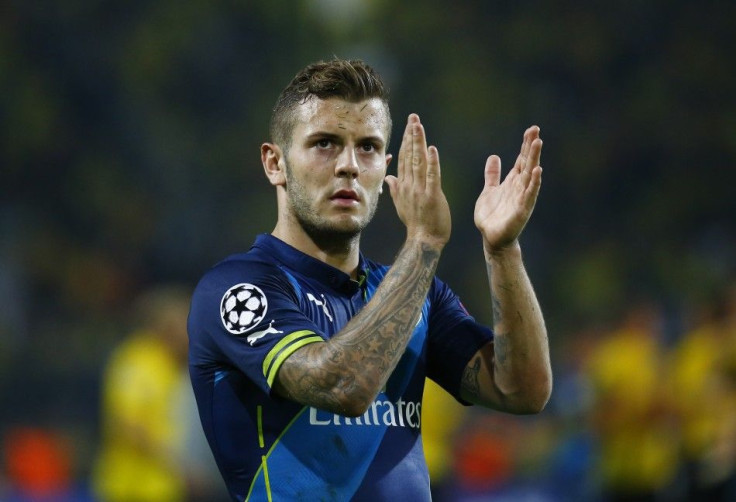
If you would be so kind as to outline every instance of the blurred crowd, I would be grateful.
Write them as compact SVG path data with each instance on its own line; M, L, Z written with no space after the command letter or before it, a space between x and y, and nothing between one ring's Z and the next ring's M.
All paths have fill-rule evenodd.
M461 502L511 500L566 501L727 501L736 500L736 289L735 285L674 321L652 298L643 298L623 310L616 324L585 327L555 343L552 332L555 388L547 409L538 416L514 416L462 406L432 382L427 380L422 428L436 502ZM0 501L225 501L226 494L201 430L186 369L186 316L189 290L179 285L161 285L141 295L129 311L135 328L112 349L99 377L99 428L88 457L61 427L28 424L3 429Z
M100 425L88 449L78 447L64 431L62 424L54 423L46 427L29 424L7 428L4 432L4 471L0 488L0 501L79 501L142 502L169 501L214 502L225 500L224 489L201 428L188 374L186 323L190 300L189 289L180 285L161 285L143 293L129 309L131 331L120 338L103 363L98 380L98 409L86 408L95 413L95 420L86 420ZM80 457L86 449L88 457Z
M124 497L218 500L222 489L196 424L179 343L164 313L182 311L181 290L190 291L206 269L230 253L241 251L275 222L275 205L258 160L272 104L284 83L308 62L333 56L365 58L383 74L390 88L394 124L416 111L443 155L443 186L453 212L453 235L437 271L479 321L491 323L479 238L471 220L486 156L497 152L509 168L524 128L536 122L544 139L544 183L534 216L524 233L524 258L547 319L556 381L552 401L540 416L516 417L463 408L428 384L424 430L437 500L734 500L734 284L736 280L736 134L732 123L736 113L736 2L671 0L640 2L508 2L420 0L258 0L228 3L164 0L29 2L10 0L0 8L0 500L115 500ZM389 200L384 199L364 237L364 251L375 260L389 263L404 234Z
M435 470L437 501L525 500L584 501L736 501L736 287L729 288L708 304L700 305L675 323L652 298L630 304L615 325L589 327L567 336L562 344L554 346L555 388L546 412L534 417L513 417L452 407L452 417L430 413L432 404L424 404L428 411L423 421L429 455ZM427 400L442 400L435 396L436 387L428 387ZM444 461L435 461L435 452L443 451Z

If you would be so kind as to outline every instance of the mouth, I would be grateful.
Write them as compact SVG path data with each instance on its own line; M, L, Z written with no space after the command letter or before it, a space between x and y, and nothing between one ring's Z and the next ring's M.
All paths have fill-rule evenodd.
M360 202L360 198L356 192L352 190L339 190L333 194L329 199L340 204L346 204L348 205Z

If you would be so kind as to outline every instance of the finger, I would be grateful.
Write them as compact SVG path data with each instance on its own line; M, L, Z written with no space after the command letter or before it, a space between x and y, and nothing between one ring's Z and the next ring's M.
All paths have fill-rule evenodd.
M424 128L417 116L417 119L412 132L413 136L412 147L412 164L413 182L423 190L426 186L427 152L426 138Z
M525 168L525 163L530 151L533 142L539 135L539 126L531 126L525 130L519 155L512 171L516 171L519 172Z
M412 134L411 135L412 125L412 115L409 115L405 129L398 157L397 175L398 181L403 181L406 175L406 172L409 167L408 162L410 163Z
M541 179L543 170L541 166L536 166L531 170L530 181L524 193L524 206L531 212L535 206L541 186Z
M523 168L518 177L518 182L521 186L523 190L526 190L530 182L532 175L532 170L539 165L539 161L541 156L542 140L537 138L531 143L529 154L525 160Z
M531 125L524 133L524 139L521 152L524 157L528 156L531 146L534 140L539 137L539 127L535 125Z
M496 187L500 184L501 170L501 160L499 156L495 155L490 155L486 162L484 171L485 185L487 187Z
M543 142L540 138L536 137L533 141L530 146L529 154L528 154L525 168L530 170L540 165L541 153Z
M513 167L510 172L509 175L520 172L522 170L526 152L528 148L529 140L530 128L527 128L523 134L522 142L519 153L517 157Z
M441 188L441 173L438 149L434 146L430 146L428 149L426 177L426 186L428 191L432 191Z
M519 186L520 191L524 192L528 186L531 178L531 170L528 166L528 162L526 160L522 167L522 169L518 176L516 181L516 185Z

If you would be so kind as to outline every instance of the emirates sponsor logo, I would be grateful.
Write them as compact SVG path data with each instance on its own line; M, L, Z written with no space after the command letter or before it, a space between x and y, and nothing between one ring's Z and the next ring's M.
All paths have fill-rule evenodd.
M380 426L420 428L421 422L421 402L405 401L401 398L395 402L387 400L375 400L370 407L362 416L351 418L331 413L311 407L309 411L309 419L310 425L319 426Z

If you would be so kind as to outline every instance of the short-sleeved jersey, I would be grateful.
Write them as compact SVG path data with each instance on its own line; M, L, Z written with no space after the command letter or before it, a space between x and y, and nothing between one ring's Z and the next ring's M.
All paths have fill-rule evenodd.
M371 298L389 268L360 256L359 280L297 250L274 237L260 234L249 252L231 256L206 273L194 292L188 326L190 339L189 368L203 428L233 500L429 500L429 480L421 442L421 404L425 376L430 377L458 399L462 371L478 349L493 339L491 330L475 322L448 286L435 277L422 308L421 315L406 349L384 390L380 392L364 415L352 419L281 398L271 390L279 368L289 356L307 344L324 342L337 334Z

